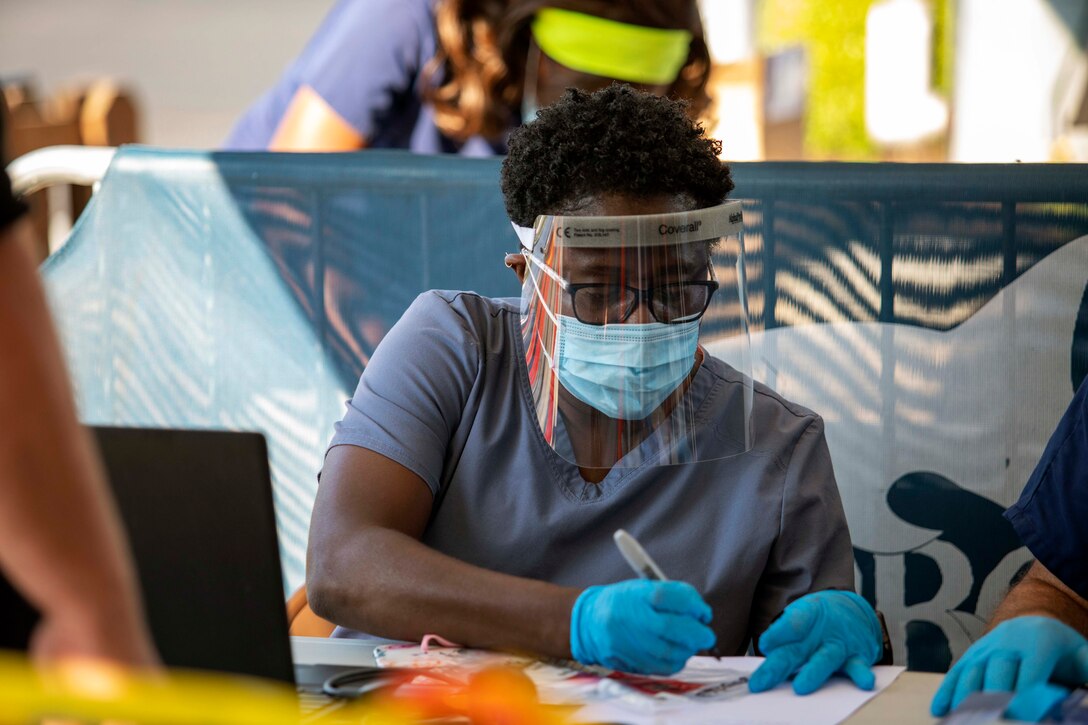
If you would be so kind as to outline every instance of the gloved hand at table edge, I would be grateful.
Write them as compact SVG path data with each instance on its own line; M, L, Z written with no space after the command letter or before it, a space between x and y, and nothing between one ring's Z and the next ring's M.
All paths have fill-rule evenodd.
M794 674L793 689L799 695L809 694L820 688L835 672L844 672L860 689L871 690L875 684L875 677L870 667L880 660L883 651L881 626L875 612L865 599L851 591L828 591L812 592L792 602L760 637L759 646L766 659L749 680L749 688L754 694L772 689Z
M955 708L967 697L975 691L1015 691L1017 695L1009 707L1009 713L1015 711L1018 719L1038 720L1045 716L1048 710L1045 705L1057 696L1058 690L1038 686L1053 682L1075 685L1088 681L1088 640L1075 630L1054 618L1043 616L1021 616L1003 622L971 646L949 671L932 700L931 713L939 718Z

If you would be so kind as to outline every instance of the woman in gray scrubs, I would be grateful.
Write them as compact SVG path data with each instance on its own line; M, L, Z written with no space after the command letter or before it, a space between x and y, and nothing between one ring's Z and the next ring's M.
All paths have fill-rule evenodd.
M733 185L716 140L706 138L678 104L615 85L592 94L573 90L513 135L501 178L506 205L523 247L505 259L524 286L521 299L491 299L469 292L432 291L419 297L378 347L329 446L310 530L307 589L314 612L338 624L341 636L359 632L412 641L432 632L466 645L519 651L646 673L675 673L694 653L715 647L721 654L743 654L753 642L769 657L751 687L765 690L797 672L796 691L811 691L840 669L864 687L872 687L871 665L881 657L880 627L872 610L853 591L853 561L849 536L819 416L752 381L745 368L747 329L738 203L722 204ZM635 580L611 540L619 527L635 535L673 581Z

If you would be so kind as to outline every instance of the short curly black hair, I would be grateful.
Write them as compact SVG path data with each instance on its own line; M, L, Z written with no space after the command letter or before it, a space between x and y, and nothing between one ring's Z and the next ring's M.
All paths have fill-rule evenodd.
M561 100L540 110L537 120L520 127L510 135L509 154L502 164L501 186L509 218L519 226L532 226L539 214L567 214L588 197L608 192L639 197L664 194L685 196L694 209L720 204L734 187L728 167L719 160L722 142L705 136L703 128L691 120L685 112L686 103L654 96L617 83L594 93L569 88Z

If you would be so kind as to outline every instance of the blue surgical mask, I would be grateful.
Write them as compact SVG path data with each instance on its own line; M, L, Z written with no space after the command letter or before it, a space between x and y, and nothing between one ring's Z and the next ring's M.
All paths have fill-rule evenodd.
M536 119L538 114L539 108L535 100L528 97L527 90L523 95L521 114L522 123L526 124L530 123Z
M523 92L521 106L521 124L529 124L537 118L539 107L537 99L537 71L540 61L540 52L535 43L531 42L527 58L523 82Z
M656 322L637 324L590 325L562 314L559 318L559 340L557 354L558 378L563 387L580 400L614 419L643 420L664 402L667 397L680 386L692 369L698 342L699 320L678 324L667 324Z

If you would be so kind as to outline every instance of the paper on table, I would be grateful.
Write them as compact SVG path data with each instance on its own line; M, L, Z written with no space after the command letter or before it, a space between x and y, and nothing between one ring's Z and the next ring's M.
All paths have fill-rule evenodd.
M427 648L413 643L397 643L377 646L374 650L374 658L378 667L395 667L415 669L440 669L444 676L467 683L474 673L489 667L512 667L520 669L535 683L540 701L545 704L583 705L600 701L625 701L637 710L657 710L674 707L678 702L690 701L701 702L733 698L737 691L747 691L747 673L720 667L703 671L689 670L685 680L668 677L644 676L582 665L566 660L541 660L499 652L455 646L431 646Z
M357 639L334 639L326 637L314 637L290 636L292 659L295 665L339 665L361 667L374 666L374 647L379 644L386 644L390 640L376 639L363 640Z
M788 682L769 692L754 695L741 688L733 698L712 702L683 702L664 707L648 702L645 707L635 707L623 700L594 702L580 709L573 715L577 722L611 722L639 725L693 724L710 723L729 725L734 723L761 724L802 723L809 725L831 725L841 722L895 680L904 668L900 667L881 666L873 668L877 686L871 691L860 690L847 679L835 678L814 694L801 697L795 694ZM718 660L707 657L695 657L690 660L687 667L675 677L679 679L705 679L716 671L738 671L751 673L764 661L757 657L729 657Z

